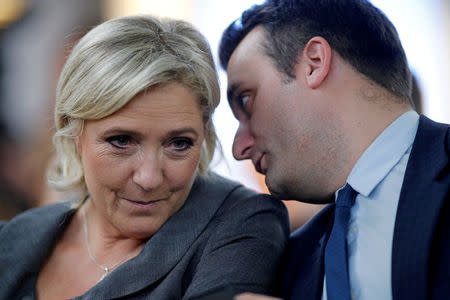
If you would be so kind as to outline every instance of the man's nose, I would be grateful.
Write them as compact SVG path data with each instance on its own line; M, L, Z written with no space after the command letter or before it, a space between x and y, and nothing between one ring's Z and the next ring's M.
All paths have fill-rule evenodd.
M133 182L137 184L141 188L146 191L150 191L160 186L163 180L163 171L161 166L162 164L157 155L153 154L147 154L141 158L137 163L136 169L133 175Z
M238 160L243 160L251 158L251 153L253 149L254 145L254 139L249 129L248 123L240 122L238 129L235 135L232 150L234 158Z

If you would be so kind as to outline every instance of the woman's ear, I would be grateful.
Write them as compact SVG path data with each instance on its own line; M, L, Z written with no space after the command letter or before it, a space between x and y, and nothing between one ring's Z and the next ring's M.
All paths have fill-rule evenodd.
M306 76L306 82L310 88L314 89L320 86L327 76L330 70L332 52L329 43L322 37L317 36L310 39L306 45L301 55L302 56L300 61L303 63L304 69L303 67L304 72L303 76Z

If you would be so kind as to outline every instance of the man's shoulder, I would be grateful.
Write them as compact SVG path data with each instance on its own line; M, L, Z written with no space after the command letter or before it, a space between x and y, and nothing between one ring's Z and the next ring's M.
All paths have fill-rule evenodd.
M333 205L331 204L325 207L321 210L310 220L304 225L291 234L289 239L288 248L295 252L299 249L303 249L308 248L307 245L313 245L313 243L319 242L327 233L331 225L331 221L333 213Z
M305 299L310 299L320 292L321 281L323 277L322 267L323 263L323 253L330 228L331 229L334 204L330 204L317 213L311 220L292 234L289 240L281 265L280 297L289 298L294 294L301 292Z
M397 211L392 254L392 279L396 283L393 287L393 293L394 297L405 299L413 295L420 298L425 297L428 292L427 282L431 275L434 279L431 286L437 294L446 294L438 292L448 290L448 282L447 270L440 267L449 261L447 238L440 238L448 236L448 221L450 193L449 188L450 182L450 170L449 166L450 160L450 132L449 125L435 122L421 115L416 136L413 145L401 190L400 198ZM410 280L403 274L415 274L415 285L411 287Z
M449 155L450 147L450 125L448 124L436 122L423 115L421 115L419 120L419 124L416 136L414 141L413 148L418 148L421 150L431 150L434 148L442 148L447 155Z
M432 179L442 177L442 172L447 173L449 172L448 165L450 161L450 128L449 124L438 123L422 115L420 117L418 129L413 143L409 160L405 176L405 181L408 182L408 177L411 173L416 177L430 178Z

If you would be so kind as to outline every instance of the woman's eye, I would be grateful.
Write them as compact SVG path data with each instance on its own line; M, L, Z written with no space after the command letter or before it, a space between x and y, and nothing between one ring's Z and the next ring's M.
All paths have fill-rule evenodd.
M188 138L175 138L177 139L173 139L168 145L168 148L170 148L176 151L181 152L187 150L193 146L193 143L192 139Z
M123 148L127 147L130 143L132 138L126 135L119 135L117 136L109 137L107 140L110 144L118 148Z

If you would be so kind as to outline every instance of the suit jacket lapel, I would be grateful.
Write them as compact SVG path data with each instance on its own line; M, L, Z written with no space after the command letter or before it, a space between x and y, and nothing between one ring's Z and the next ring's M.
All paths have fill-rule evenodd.
M219 208L228 194L237 187L237 183L226 183L215 175L211 175L208 179L198 178L194 184L190 194L182 208L166 222L156 234L148 241L143 250L138 256L118 268L93 288L85 295L94 298L119 298L134 293L155 283L162 278L173 269L206 226ZM111 283L120 282L120 285Z
M427 295L427 273L430 250L433 234L445 196L449 189L449 181L443 181L440 177L441 172L448 167L448 150L450 141L448 126L436 123L421 115L418 131L414 142L401 191L395 223L392 259L392 279L393 299L425 299Z
M320 299L322 294L324 273L323 255L325 247L333 221L334 203L323 209L298 231L294 232L289 240L283 264L283 270L281 286L281 296L285 299Z

